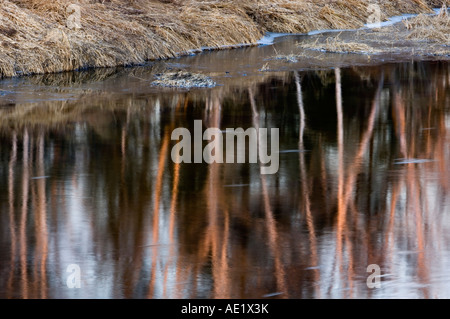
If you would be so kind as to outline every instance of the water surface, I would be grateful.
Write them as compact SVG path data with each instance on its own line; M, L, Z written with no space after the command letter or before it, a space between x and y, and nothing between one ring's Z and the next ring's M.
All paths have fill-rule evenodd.
M445 62L361 63L350 67L351 56L334 55L321 67L304 60L302 66L279 63L276 70L261 73L258 69L274 48L264 47L203 54L131 69L102 70L4 80L0 84L0 298L450 298L450 292L450 168L450 66ZM233 128L263 127L280 129L280 168L276 175L260 175L260 164L175 164L171 158L171 131L179 126L192 130L196 119L202 119L204 127ZM179 90L154 88L148 84L155 72L181 66L210 73L221 85L212 89ZM367 287L367 267L372 264L380 265L382 287L373 289ZM68 268L72 263L80 266L81 289L67 288Z

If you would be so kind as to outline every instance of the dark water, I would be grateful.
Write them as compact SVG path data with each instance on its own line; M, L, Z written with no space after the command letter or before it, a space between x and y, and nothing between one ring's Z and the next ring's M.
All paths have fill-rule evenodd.
M239 65L245 62L230 58L222 68L237 66L229 73L216 71L213 78L224 85L212 89L178 90L151 88L145 80L164 66L156 65L132 69L91 71L0 82L0 147L0 298L450 298L450 292L450 134L450 65L444 62L413 62L315 70L283 70L262 73ZM171 130L181 126L192 130L195 119L203 120L204 127L233 128L265 127L280 129L280 168L276 175L261 175L259 164L175 164L171 159ZM367 267L372 264L380 265L381 273L380 288L369 289ZM71 263L79 266L81 288L67 287L68 267ZM215 54L207 54L178 61L201 69Z

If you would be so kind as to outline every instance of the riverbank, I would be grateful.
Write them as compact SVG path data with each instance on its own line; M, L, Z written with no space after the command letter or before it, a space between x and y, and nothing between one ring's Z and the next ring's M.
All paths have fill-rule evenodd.
M378 28L359 30L356 32L348 31L331 34L324 34L314 35L298 43L299 48L319 51L331 53L347 53L362 54L370 56L382 54L394 54L404 57L408 56L417 58L438 57L446 58L450 57L450 15L445 5L437 15L427 15L421 14L417 16L389 26Z
M206 47L214 49L247 45L255 45L265 32L305 33L313 30L332 29L351 29L363 27L372 13L368 8L371 2L366 0L343 1L317 0L289 1L285 0L267 1L233 0L204 2L197 0L179 1L109 0L99 1L79 0L76 4L69 0L58 0L50 2L46 0L2 0L0 11L0 77L9 77L77 70L95 67L109 67L141 64L151 60L170 58L199 52ZM381 19L404 13L432 13L431 7L437 5L436 1L413 0L379 2Z

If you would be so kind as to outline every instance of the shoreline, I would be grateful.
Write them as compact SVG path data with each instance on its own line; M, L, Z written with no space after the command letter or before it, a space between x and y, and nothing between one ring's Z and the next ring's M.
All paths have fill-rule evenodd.
M13 77L97 68L141 65L153 61L191 55L207 50L222 50L260 45L264 35L268 33L297 34L320 30L359 28L365 24L370 14L367 10L368 0L335 1L319 0L286 1L282 0L253 2L229 0L204 3L196 0L163 2L159 1L136 1L132 4L121 0L93 4L86 0L80 0L75 6L66 0L57 0L53 3L43 0L3 0L0 15L2 26L0 30L0 78ZM380 13L382 20L406 12L410 14L431 13L431 1L419 0L403 0L380 4Z

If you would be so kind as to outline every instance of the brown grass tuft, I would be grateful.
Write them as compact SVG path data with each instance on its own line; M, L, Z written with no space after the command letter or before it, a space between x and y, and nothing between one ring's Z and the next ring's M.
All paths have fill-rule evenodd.
M367 44L359 42L347 41L341 39L338 34L336 37L327 37L324 41L319 43L318 39L313 42L304 42L296 44L300 47L305 49L318 50L326 52L335 53L348 53L369 54L373 54L379 51L372 47Z
M152 82L153 85L166 87L187 88L193 88L206 87L208 88L216 86L216 84L212 79L207 76L200 74L192 73L184 71L179 71L175 72L170 72L156 75L156 80Z
M427 16L422 14L410 20L404 21L406 28L411 31L408 37L410 39L427 41L450 45L450 17L448 13L448 9L445 3L437 16Z

